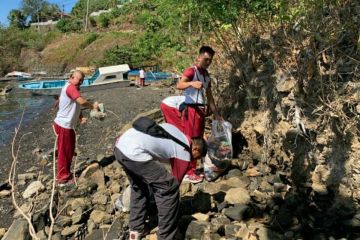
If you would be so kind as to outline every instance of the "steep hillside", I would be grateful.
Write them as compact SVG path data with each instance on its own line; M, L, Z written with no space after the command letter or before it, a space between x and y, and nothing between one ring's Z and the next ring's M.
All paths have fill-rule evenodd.
M105 51L117 45L121 46L129 43L132 39L132 33L112 32L102 32L100 33L79 33L63 34L55 39L40 52L30 49L23 49L22 51L21 58L26 60L22 62L25 69L29 71L33 71L37 69L45 70L52 74L62 74L76 67L93 65L91 66L96 66L97 61L102 60Z

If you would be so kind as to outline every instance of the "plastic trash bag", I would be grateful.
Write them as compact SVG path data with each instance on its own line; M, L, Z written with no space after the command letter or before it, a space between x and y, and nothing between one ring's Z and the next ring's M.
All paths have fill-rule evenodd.
M129 212L130 210L130 202L131 190L131 186L129 185L119 197L115 202L115 207L119 210L123 212Z
M205 156L204 163L204 176L207 181L213 181L217 179L220 175L226 171L230 164L230 161L223 161L211 160L208 154Z
M231 143L232 138L231 134L232 126L229 122L221 120L214 120L212 123L212 131L210 136L207 142L208 150L208 154L211 160L223 161L232 159L233 152L232 145L232 141Z
M232 145L232 141L231 143L232 138L231 134L232 126L229 122L225 121L214 120L212 123L212 131L210 136L207 142L208 150L207 154L204 160L204 173L206 181L213 181L219 177L222 173L226 171L230 164L230 160L232 159L233 152Z

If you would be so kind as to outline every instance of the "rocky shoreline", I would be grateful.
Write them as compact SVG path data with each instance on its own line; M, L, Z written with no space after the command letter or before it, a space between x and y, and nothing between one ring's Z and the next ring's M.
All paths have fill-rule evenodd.
M152 85L141 89L134 87L119 89L112 89L83 94L87 99L96 100L104 104L107 116L102 120L90 118L89 110L83 110L84 114L88 119L87 123L78 127L77 132L78 137L77 148L78 162L89 162L104 158L106 156L111 156L116 137L121 127L128 122L138 114L158 107L162 99L171 94L172 90L168 87ZM15 151L19 144L19 139L21 138L20 148L18 156L17 171L18 175L27 174L25 179L18 179L18 192L23 191L28 184L40 176L51 174L52 168L52 156L55 138L52 128L52 123L56 113L56 109L52 108L51 110L34 119L32 124L20 127L15 146ZM2 163L0 167L0 176L1 190L5 190L9 187L6 185L12 160L11 153L11 142L6 146L0 149L0 154L2 157ZM8 196L0 196L0 212L3 217L0 220L0 228L8 228L12 222L12 218L14 211Z
M246 119L239 128L234 127L233 136L234 155L226 172L213 182L204 181L198 184L182 183L180 187L181 201L179 224L179 239L233 239L260 240L287 239L337 239L342 236L351 239L359 238L360 214L356 204L348 198L335 199L333 191L325 187L314 178L306 180L304 184L297 183L297 174L301 173L302 165L291 165L282 158L263 158L260 137L266 130L262 125L263 115L252 115L245 112ZM156 109L163 98L174 93L170 86L162 87L153 85L140 89L133 88L92 93L85 97L104 102L107 116L102 120L90 118L87 124L79 127L77 131L78 136L76 171L79 177L77 187L55 189L54 211L57 216L52 239L128 239L128 214L116 205L116 201L125 191L128 181L120 165L114 160L113 151L114 142L118 134L130 126L131 121L139 114L146 114L161 121L161 112ZM55 113L51 111L36 122L32 129L37 137L25 136L19 156L17 198L22 209L26 212L32 209L32 220L38 239L46 239L49 232L49 202L52 179L51 174L54 136L50 127ZM5 188L0 191L1 211L3 217L0 221L0 234L7 232L3 239L25 239L29 236L27 224L12 207L9 196L9 190ZM151 231L146 239L156 240L156 205L150 205L149 227ZM304 137L293 134L288 141L293 147L296 141L305 141ZM284 124L279 130L293 133L292 127ZM284 149L275 153L284 155Z

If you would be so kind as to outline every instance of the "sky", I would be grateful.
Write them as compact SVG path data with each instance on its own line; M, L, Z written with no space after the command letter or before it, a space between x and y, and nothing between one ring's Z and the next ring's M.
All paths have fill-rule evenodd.
M17 9L21 8L21 4L22 0L0 0L0 23L3 25L8 26L8 21L7 17L9 13L12 9ZM50 3L54 3L59 5L60 9L64 9L65 13L69 13L77 1L78 0L46 0Z

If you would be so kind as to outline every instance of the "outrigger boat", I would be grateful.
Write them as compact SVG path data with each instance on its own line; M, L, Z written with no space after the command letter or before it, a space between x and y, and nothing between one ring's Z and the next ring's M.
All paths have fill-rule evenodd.
M84 80L83 84L81 86L81 92L87 92L106 89L113 88L125 87L130 86L131 82L128 78L128 73L130 69L128 64L121 64L123 65L118 65L98 68L92 77ZM57 96L60 94L62 87L66 84L67 80L64 79L60 80L53 80L33 82L29 82L17 85L22 89L29 90L32 94L37 95L48 95Z

